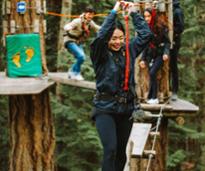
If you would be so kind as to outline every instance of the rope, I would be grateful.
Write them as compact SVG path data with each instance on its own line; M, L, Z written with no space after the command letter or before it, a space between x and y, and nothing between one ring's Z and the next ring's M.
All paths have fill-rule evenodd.
M167 103L168 105L169 100L169 98L166 102L166 103L163 104L160 108L159 116L157 122L156 128L155 129L155 133L157 133L159 129L160 123L161 125L161 120L163 116L162 112L164 109L166 105ZM147 166L146 171L149 171L151 163L151 161L154 155L153 154L149 154L149 157ZM154 150L156 142L157 134L155 134L154 137L151 150L152 152Z
M62 17L73 18L77 18L81 15L71 15L61 14L49 11L45 14L50 15ZM150 4L154 2L150 2L145 0L144 1L136 2L132 3L136 6L140 6L138 7L142 6L143 8L145 3L150 3ZM94 17L104 17L108 15L107 13L98 13L100 14L95 14ZM158 4L163 3L168 4L172 2L171 0L167 1L157 1ZM34 9L33 8L35 9L35 7L30 7L30 9ZM122 11L119 11L119 13L122 13ZM127 6L123 7L126 8L127 8Z
M77 18L81 15L71 15L61 14L53 12L48 12L45 14L49 15L62 17L73 18Z
M53 12L49 12L49 11L45 14L49 15L62 17L71 18L77 18L81 15L72 15L62 14ZM100 14L95 14L94 17L103 17L109 15L106 13L98 13Z

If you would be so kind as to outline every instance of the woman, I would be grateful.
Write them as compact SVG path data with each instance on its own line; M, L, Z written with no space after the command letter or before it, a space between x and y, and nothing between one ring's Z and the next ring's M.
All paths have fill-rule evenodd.
M111 12L105 20L97 36L91 45L91 58L96 76L96 85L97 91L94 100L93 117L96 123L97 130L99 134L103 147L104 153L102 167L102 171L122 171L126 162L126 147L133 121L130 118L132 115L134 108L134 99L135 95L134 86L134 63L135 59L140 53L149 41L152 34L147 24L141 16L136 12L132 3L129 3L129 6L133 6L129 8L130 15L132 16L133 24L138 34L138 36L131 40L129 44L130 60L130 64L128 68L125 67L126 60L125 55L125 50L124 46L125 42L125 32L121 23L116 20L117 14L120 4L125 4L129 2L118 1ZM125 77L125 71L129 70L129 74ZM128 87L125 86L126 79L128 79Z
M94 21L92 20L94 16L95 12L95 11L92 7L88 6L83 14L79 17L66 24L64 27L64 29L66 32L64 36L64 40L65 46L69 52L73 54L73 55L76 59L76 62L73 64L68 73L68 78L71 79L80 80L84 80L83 76L81 74L81 66L83 63L86 57L83 48L83 43L90 35L90 31L93 30L96 32L99 30L100 26L96 25Z
M157 16L155 11L151 9L145 9L144 13L144 17L147 22L148 23L151 30L154 34L154 36L152 40L143 52L140 63L140 68L145 68L147 63L149 67L150 83L149 88L148 99L147 103L150 104L157 104L160 102L157 98L157 73L162 66L164 61L168 61L169 55L170 43L168 35L168 30L166 18L164 14L157 14Z

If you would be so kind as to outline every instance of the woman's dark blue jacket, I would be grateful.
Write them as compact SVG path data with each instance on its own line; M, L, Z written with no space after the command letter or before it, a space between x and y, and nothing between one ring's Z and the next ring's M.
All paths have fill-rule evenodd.
M125 51L123 47L118 51L113 51L108 48L108 43L115 29L116 11L112 10L105 20L95 39L91 45L91 58L96 76L96 86L97 90L96 95L93 101L94 103L94 115L102 113L119 114L131 114L134 108L134 99L135 95L134 90L135 86L134 75L134 65L135 59L141 52L148 43L152 35L152 34L147 24L141 15L137 13L131 13L132 20L137 36L130 40L129 46L130 54L130 67L129 88L128 92L123 90L124 83L125 69Z

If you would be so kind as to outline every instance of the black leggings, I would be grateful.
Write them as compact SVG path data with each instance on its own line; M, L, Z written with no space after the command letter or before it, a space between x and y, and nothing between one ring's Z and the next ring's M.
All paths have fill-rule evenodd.
M129 120L129 115L118 115L100 114L96 116L96 125L103 147L103 152L104 152L103 156L102 171L123 171L126 161L126 147L132 126L132 120Z
M160 69L163 64L163 60L161 55L160 57L155 58L153 63L151 67L150 68L149 72L150 76L150 83L149 90L148 99L153 99L157 98L157 73L159 69Z
M171 49L170 54L170 78L172 85L171 83L172 91L173 93L177 93L178 91L179 84L178 75L178 57L180 46L180 42L181 40L179 36L175 41L174 39L175 43L173 47L173 49Z

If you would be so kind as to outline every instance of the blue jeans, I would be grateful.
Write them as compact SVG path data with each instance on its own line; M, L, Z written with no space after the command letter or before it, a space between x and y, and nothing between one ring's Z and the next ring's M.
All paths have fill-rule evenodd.
M76 62L72 65L71 70L71 71L76 73L80 73L81 70L81 66L85 60L86 57L83 49L82 44L79 44L79 45L74 42L68 42L67 44L66 42L66 47L69 52L73 54L76 59Z
M117 115L102 114L98 114L95 118L97 130L99 134L103 147L103 152L104 152L103 156L102 171L123 171L126 161L126 147L129 136L131 131L132 125L132 120L129 120L129 115L121 115L115 114Z

